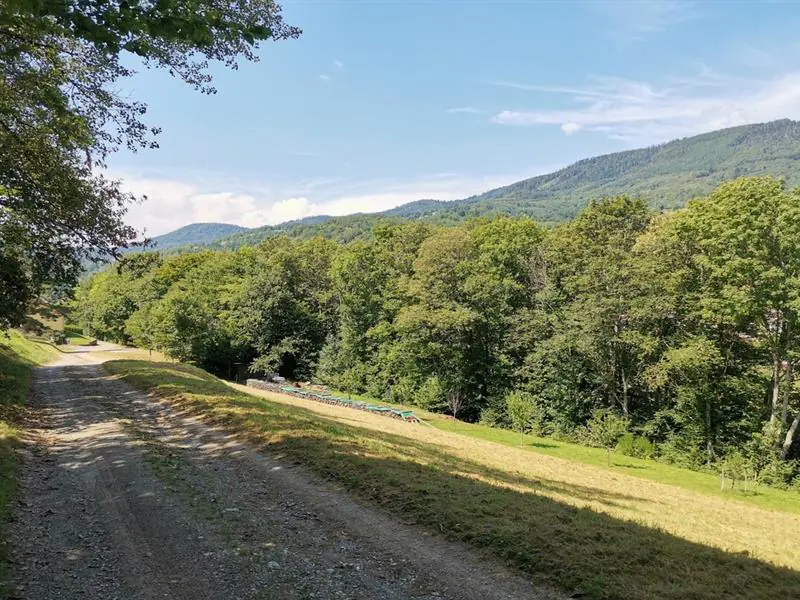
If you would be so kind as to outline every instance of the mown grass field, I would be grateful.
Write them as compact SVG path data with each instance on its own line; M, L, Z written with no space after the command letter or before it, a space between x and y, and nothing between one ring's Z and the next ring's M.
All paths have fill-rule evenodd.
M783 599L800 596L800 549L795 542L800 520L796 511L781 511L681 486L669 485L606 468L534 452L502 443L268 392L245 393L191 366L136 360L117 360L106 363L107 369L141 388L204 414L210 421L236 430L254 441L294 459L399 518L483 549L524 571L536 581L593 598L649 599L732 598ZM792 492L774 492L787 495L776 503L789 505L798 499Z
M396 404L363 396L351 395L355 399L410 410L438 429L537 453L578 462L614 472L651 480L742 502L763 508L800 514L800 495L764 486L732 489L730 480L725 481L725 490L721 489L719 476L712 473L694 471L651 460L645 460L612 453L610 468L606 450L527 434L523 435L514 431L459 421L438 413L432 413L413 406ZM341 395L349 395L343 392L337 392Z
M15 446L18 442L20 433L18 423L27 400L33 367L46 363L58 353L52 346L28 340L14 330L4 333L0 332L0 527L4 526L10 516L11 504L17 489L17 464ZM5 542L4 537L0 542L0 582L8 581ZM4 590L1 582L0 591Z
M649 460L640 459L612 453L611 460L612 466L608 468L608 458L605 450L561 441L516 433L511 431L446 419L439 417L430 421L434 426L441 429L513 447L521 447L532 452L579 462L616 473L633 474L637 477L680 487L763 508L800 514L800 493L784 491L767 487L730 489L731 481L726 479L725 490L721 489L719 475L695 471Z

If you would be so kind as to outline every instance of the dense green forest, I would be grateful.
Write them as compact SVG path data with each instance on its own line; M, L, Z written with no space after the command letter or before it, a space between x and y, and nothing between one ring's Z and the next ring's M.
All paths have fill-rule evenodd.
M448 228L418 221L377 223L370 237L343 244L320 236L304 239L277 236L253 247L162 256L153 252L134 255L84 281L77 290L75 313L90 334L157 350L230 378L247 365L255 372L323 382L335 388L451 414L457 418L581 441L694 467L719 467L773 485L788 485L798 477L800 395L794 372L800 349L800 194L770 176L735 180L671 213L656 213L643 201L621 196L591 202L576 218L548 230L528 217L477 218Z

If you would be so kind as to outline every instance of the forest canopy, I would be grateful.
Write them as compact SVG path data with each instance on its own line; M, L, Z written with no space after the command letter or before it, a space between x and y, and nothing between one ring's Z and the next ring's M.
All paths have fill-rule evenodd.
M259 41L296 37L300 32L282 22L279 6L271 0L248 0L232 3L225 0L125 0L7 0L0 5L0 241L0 329L19 324L34 301L45 291L70 288L76 283L82 260L110 258L138 236L122 219L134 198L102 174L106 158L121 146L133 151L155 147L158 128L144 123L145 105L119 93L119 82L133 74L130 64L163 69L204 93L214 93L207 61L216 61L235 69L237 60L255 60Z
M737 464L765 483L787 486L798 474L800 410L800 387L794 374L800 351L800 196L770 176L733 180L676 212L656 214L644 202L623 196L593 201L575 219L548 230L526 217L481 218L447 228L419 222L379 223L371 236L343 244L320 237L302 240L278 237L235 251L209 251L165 257L154 253L136 254L88 279L77 290L76 314L88 332L103 338L159 350L228 378L247 367L260 374L278 373L293 380L316 380L338 389L444 412L457 418L603 445L624 444L627 451L691 466Z

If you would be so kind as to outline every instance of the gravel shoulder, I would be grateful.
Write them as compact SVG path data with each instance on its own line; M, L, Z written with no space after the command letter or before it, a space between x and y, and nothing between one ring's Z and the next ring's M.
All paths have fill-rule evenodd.
M58 363L38 369L33 385L33 413L24 448L20 501L9 529L18 597L33 600L67 599L286 599L305 598L424 599L445 598L470 600L545 599L564 597L534 585L480 553L428 534L362 504L284 457L263 453L109 376L100 364L109 351L123 355L124 349L103 345L62 356Z

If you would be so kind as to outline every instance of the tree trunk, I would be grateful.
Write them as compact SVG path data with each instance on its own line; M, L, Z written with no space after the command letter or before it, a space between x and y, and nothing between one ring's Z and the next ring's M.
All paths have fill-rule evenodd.
M462 406L463 402L463 394L459 391L451 392L448 397L448 403L452 413L452 416L457 419L457 415Z
M626 373L624 367L621 370L622 392L622 407L623 413L626 419L629 417L628 400L628 391L629 387L627 378Z
M712 434L712 408L710 399L705 402L705 415L706 435L707 463L709 466L713 462L715 454L714 454Z
M771 409L770 423L773 424L777 420L778 416L780 393L780 383L782 362L778 356L776 355L773 360L772 388Z
M781 460L786 460L787 456L788 456L794 440L794 437L800 424L800 412L798 412L789 429L787 433L782 447L780 456Z
M787 422L789 401L791 391L793 383L793 368L791 362L786 361L784 365L784 381L783 398L781 410L781 423L785 426Z

